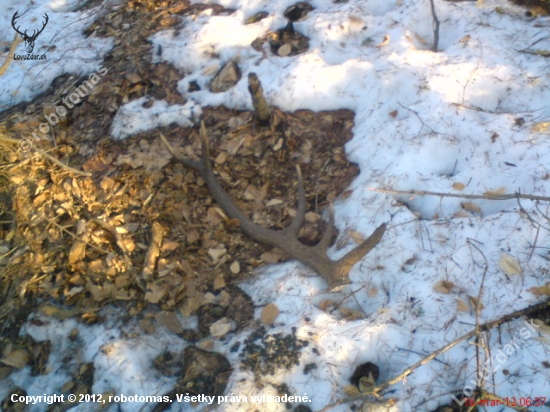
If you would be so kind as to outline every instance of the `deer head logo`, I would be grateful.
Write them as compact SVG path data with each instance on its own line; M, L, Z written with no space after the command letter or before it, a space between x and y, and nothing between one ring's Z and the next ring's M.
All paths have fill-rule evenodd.
M20 34L22 38L25 42L25 46L28 53L32 53L36 39L46 26L48 22L49 18L45 12L45 20L41 29L37 31L38 30L33 30L33 34L29 36L26 29L23 33L19 29L20 26L16 27L16 20L19 16L18 15L18 11L12 16L12 26L16 32Z

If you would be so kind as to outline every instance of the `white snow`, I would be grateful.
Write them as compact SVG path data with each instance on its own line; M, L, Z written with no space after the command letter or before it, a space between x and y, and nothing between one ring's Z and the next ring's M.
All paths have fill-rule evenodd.
M184 105L169 105L164 101L154 101L150 104L148 98L142 97L122 106L119 110L113 122L113 126L111 132L112 137L116 139L123 139L133 134L153 129L156 127L165 127L173 123L175 123L183 127L189 127L193 125L201 114L201 108L191 100Z
M0 111L24 101L29 101L37 95L46 91L54 78L66 73L81 75L93 72L102 61L104 56L112 47L112 42L108 39L100 39L84 36L83 31L97 18L105 13L105 9L101 7L93 8L85 12L72 12L88 1L41 0L31 1L26 0L15 2L1 2L0 7L0 40L6 53L17 35L11 24L13 15L17 10L19 17L16 21L16 26L30 35L41 27L46 13L49 18L48 22L42 33L38 35L32 55L46 55L46 60L13 60L0 78ZM25 43L21 41L14 54L26 55ZM8 56L5 52L2 61Z
M521 201L522 212L516 200L497 201L384 193L376 189L419 190L460 194L481 194L492 191L550 196L550 128L542 122L550 122L550 74L548 58L522 51L550 50L549 18L528 19L521 9L505 1L461 2L434 1L440 23L439 53L430 52L433 37L430 5L428 0L310 1L315 9L294 27L310 39L310 50L298 56L277 58L266 45L263 54L252 49L249 44L268 30L277 30L287 24L282 12L295 0L224 0L217 3L237 10L232 15L212 16L211 10L182 18L182 29L160 31L152 37L155 62L169 61L185 74L177 89L189 101L183 108L156 101L148 111L141 108L144 100L132 101L120 109L111 132L116 139L178 120L184 125L196 120L202 106L222 104L233 109L252 109L247 87L247 73L257 73L269 102L284 111L350 109L355 111L354 139L345 146L349 159L360 166L361 173L351 185L352 194L335 205L336 221L343 237L347 228L368 236L383 221L390 227L379 245L351 271L352 285L337 294L325 293L323 281L295 261L264 268L243 287L257 305L275 303L281 310L274 332L288 333L295 326L299 337L311 342L302 355L300 367L265 378L265 382L286 383L296 395L307 395L315 412L345 396L343 389L357 365L370 360L381 369L380 382L387 381L427 355L473 329L477 320L473 310L459 310L457 299L465 303L481 295L481 324L540 301L527 290L548 282L548 202ZM3 398L14 384L26 388L28 395L58 392L66 377L62 359L68 353L77 353L82 360L94 363L96 370L95 393L163 395L175 384L152 368L152 359L166 349L181 350L187 343L170 334L132 336L132 325L122 325L111 312L105 325L88 327L69 320L27 325L23 332L38 340L51 339L53 351L49 375L33 378L27 368L12 374L0 394ZM111 44L104 40L84 38L82 32L96 16L89 12L76 16L62 2L35 1L17 5L0 5L0 38L9 44L12 40L11 17L17 8L35 16L50 13L49 30L39 37L38 48L56 44L45 62L14 61L0 80L0 102L4 107L29 99L46 89L53 78L62 73L85 74L94 70ZM545 397L550 393L550 370L541 363L548 360L548 336L526 326L524 318L507 323L485 335L493 362L485 388L507 398ZM459 392L476 376L475 344L469 339L437 357L391 387L385 397L396 400L390 411L425 411L450 401L450 393ZM244 75L239 84L225 93L212 94L207 86L220 66L235 59ZM236 369L225 393L243 396L275 394L272 387L257 388L252 374ZM363 314L360 320L346 321L321 308L330 299ZM247 335L246 331L214 346L236 366L239 359L228 349ZM522 274L506 275L498 264L505 255L518 260ZM223 403L216 411L255 411L259 406L249 403ZM457 285L449 295L434 291L434 286L443 279ZM262 9L270 15L258 23L244 26L244 20ZM284 404L261 404L261 411L285 411ZM107 410L135 411L137 404L122 403ZM79 344L67 340L73 327L79 330ZM77 411L100 410L94 404L80 404ZM304 375L304 365L315 361L317 368ZM196 81L201 91L187 92L190 81ZM187 404L173 404L171 411L191 409ZM47 404L30 406L30 411L46 411ZM349 404L331 407L331 411L348 411ZM347 250L353 246L352 239L343 239ZM334 259L346 251L330 250Z

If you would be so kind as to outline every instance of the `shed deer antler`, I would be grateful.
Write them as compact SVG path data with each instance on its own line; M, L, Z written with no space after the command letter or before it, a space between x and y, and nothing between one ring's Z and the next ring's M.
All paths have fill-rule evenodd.
M350 283L349 274L351 268L378 244L386 230L386 224L380 225L370 236L358 246L336 261L331 260L326 253L331 241L334 230L334 214L331 206L329 217L329 225L318 244L311 246L305 245L298 240L298 233L304 221L306 204L303 180L300 168L296 166L298 178L298 207L296 216L289 226L283 230L276 230L268 229L256 224L243 214L220 185L216 178L212 169L207 131L203 121L200 132L202 149L201 160L196 161L178 156L165 137L161 134L161 139L172 156L187 167L194 169L202 176L212 196L225 212L229 218L238 220L242 231L251 238L278 248L290 256L309 266L325 279L331 291L335 290Z

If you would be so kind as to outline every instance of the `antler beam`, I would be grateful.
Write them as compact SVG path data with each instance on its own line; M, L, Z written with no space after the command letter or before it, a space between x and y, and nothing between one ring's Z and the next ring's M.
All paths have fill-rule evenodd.
M165 137L161 134L161 139L172 156L187 167L194 169L202 176L212 196L225 212L229 218L238 220L242 231L251 238L278 248L316 271L327 283L331 291L336 290L350 283L349 278L349 273L352 267L375 247L380 241L386 230L386 224L380 225L365 241L338 260L334 261L329 258L326 253L331 241L334 230L334 214L331 206L329 217L329 225L318 244L311 246L304 245L298 239L298 233L304 221L306 205L304 185L300 167L296 166L298 179L298 204L297 213L291 224L285 229L280 231L268 229L256 224L246 216L234 203L218 182L212 169L208 137L204 122L202 122L200 132L202 151L200 162L178 156Z

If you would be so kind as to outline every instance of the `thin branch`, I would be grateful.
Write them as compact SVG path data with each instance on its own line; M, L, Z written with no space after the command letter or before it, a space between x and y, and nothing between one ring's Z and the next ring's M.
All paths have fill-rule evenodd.
M411 112L412 113L416 116L421 123L422 128L423 127L425 126L428 128L432 131L432 133L438 134L442 134L437 132L433 129L433 128L425 123L422 119L417 111L413 110L408 107L405 106L399 102L397 103L404 109ZM419 129L422 130L422 129L423 128Z
M404 348L397 347L397 348L399 351L403 351L415 354L421 356L425 356L425 354L411 350ZM451 365L439 359L435 358L434 359L435 361L440 363L446 366L450 367Z
M77 175L88 177L92 176L92 174L88 172L84 172L66 165L56 158L37 148L33 149L41 155L61 167Z
M550 307L550 299L548 300L508 314L498 319L480 325L473 330L463 335L427 356L411 366L397 376L383 383L374 387L368 392L362 395L341 399L325 407L320 411L326 411L336 406L358 400L371 399L374 397L378 398L382 397L381 392L391 386L403 380L416 369L434 359L441 354L447 351L455 346L459 343L468 339L480 332L489 330L504 323L508 322L522 316L526 316Z
M35 147L33 150L37 153L51 161L64 169L68 170L77 175L88 177L92 176L92 174L88 172L84 172L77 169L71 167L61 162L61 161L45 152ZM15 139L7 137L0 136L0 140L9 143L16 144L20 144L21 139Z
M401 194L415 196L437 196L455 198L471 199L490 200L500 200L523 199L542 201L550 201L550 197L519 193L503 194L487 193L482 195L466 194L458 194L442 192L438 192L415 190L399 190L379 188L368 188L368 190L384 193L393 194Z
M468 247L473 248L479 252L483 258L485 263L478 294L477 300L473 302L475 311L475 336L476 366L478 373L478 377L481 376L481 379L478 380L476 384L476 390L481 391L483 383L482 364L481 356L479 351L483 337L480 330L479 321L479 317L481 310L481 299L483 295L484 287L484 283L488 269L488 261L486 257L480 248L468 239ZM471 254L471 248L470 251Z

